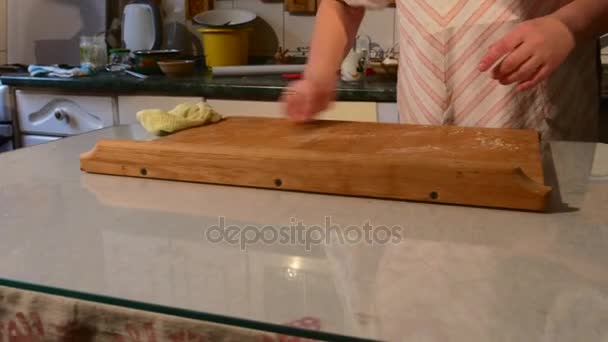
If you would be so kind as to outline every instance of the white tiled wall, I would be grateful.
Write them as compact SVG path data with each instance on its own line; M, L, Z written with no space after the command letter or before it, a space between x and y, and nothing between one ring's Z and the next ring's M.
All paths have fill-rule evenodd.
M360 27L359 32L369 35L373 41L379 44L384 49L389 49L395 44L395 30L394 32L396 17L395 10L393 7L378 11L367 11L366 15Z
M261 18L256 22L254 30L255 34L252 35L251 50L252 55L271 55L276 51L278 46L284 46L284 26L283 3L267 3L257 0L225 0L222 2L234 3L234 7L255 12Z
M216 0L216 8L240 8L254 11L261 18L260 23L256 24L256 28L251 46L251 54L256 55L271 55L275 53L278 46L293 50L299 47L308 46L313 30L315 16L292 15L284 11L282 2L264 2L260 0ZM388 8L380 11L368 11L366 16L361 26L360 33L369 35L373 41L387 49L393 46L395 41L395 8ZM172 3L182 2L184 0L167 0L165 8Z
M292 15L284 11L284 27L285 35L284 46L288 49L295 49L298 47L304 47L309 46L309 42L312 36L314 25L314 17L310 16Z

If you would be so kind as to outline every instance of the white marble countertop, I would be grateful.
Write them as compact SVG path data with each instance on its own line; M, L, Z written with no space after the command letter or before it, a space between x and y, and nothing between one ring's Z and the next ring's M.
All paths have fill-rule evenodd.
M554 172L550 169L548 175L557 175L560 189L555 192L566 205L555 207L555 212L545 214L332 196L81 174L78 156L91 148L99 137L145 138L139 126L121 126L0 155L0 279L95 294L264 323L266 328L307 317L319 319L323 333L380 340L435 341L604 341L608 338L608 179L590 179L596 145L578 143L552 143ZM379 232L382 226L393 228L392 243L344 245L335 240L307 248L293 244L276 242L247 244L243 250L236 244L210 242L211 227L225 217L225 225L264 229L270 236L297 221L312 230L330 220L335 232L364 232L366 221Z

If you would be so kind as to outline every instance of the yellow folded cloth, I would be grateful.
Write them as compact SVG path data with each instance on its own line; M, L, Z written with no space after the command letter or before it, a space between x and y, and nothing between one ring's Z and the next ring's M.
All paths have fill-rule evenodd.
M174 133L179 131L212 123L222 120L222 116L218 113L208 104L204 102L200 102L195 104L189 103L185 104L181 104L168 112L156 109L152 109L140 111L136 115L138 122L149 132L158 136Z

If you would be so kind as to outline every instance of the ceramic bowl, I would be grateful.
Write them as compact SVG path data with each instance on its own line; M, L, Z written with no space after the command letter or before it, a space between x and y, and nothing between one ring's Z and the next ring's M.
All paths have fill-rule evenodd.
M159 61L158 65L162 71L166 76L174 78L188 76L193 74L195 70L195 60L173 60L171 61Z
M134 58L134 66L135 72L147 75L161 74L161 71L159 67L158 62L165 61L178 60L181 55L181 51L177 50L142 50L133 52Z

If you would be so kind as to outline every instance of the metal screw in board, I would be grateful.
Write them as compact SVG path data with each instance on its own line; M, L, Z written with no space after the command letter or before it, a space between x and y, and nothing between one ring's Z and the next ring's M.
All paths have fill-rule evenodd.
M148 173L146 168L142 168L140 171L140 174L143 176L147 176Z
M281 179L275 179L275 181L274 182L277 187L281 187L283 183Z
M434 191L430 193L430 197L432 200L436 200L439 199L439 193Z

